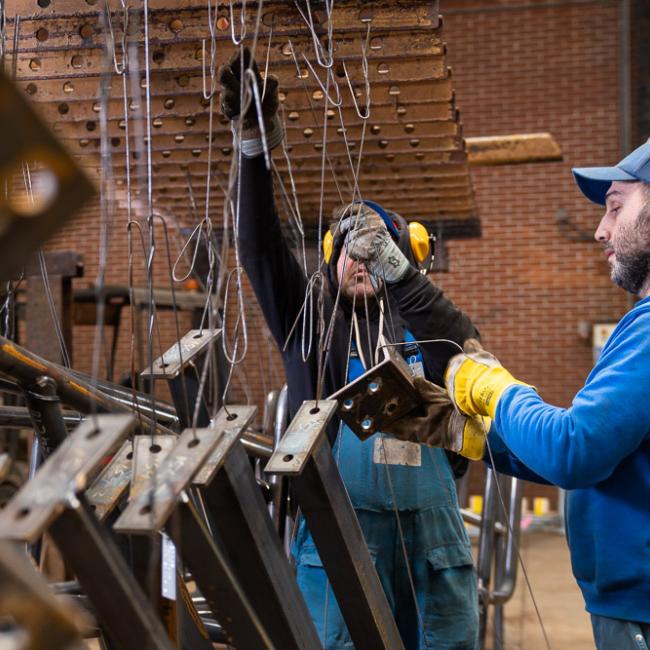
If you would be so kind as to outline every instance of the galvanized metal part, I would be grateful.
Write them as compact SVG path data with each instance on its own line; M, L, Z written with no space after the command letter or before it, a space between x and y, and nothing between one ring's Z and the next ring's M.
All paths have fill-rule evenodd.
M147 487L165 459L179 440L177 436L152 436L142 435L133 437L133 461L129 494L129 501L137 499L143 489Z
M135 415L98 415L83 422L44 463L33 480L27 482L0 513L0 538L31 542L35 540L62 511L71 497L85 489L106 456L111 453L136 424Z
M265 468L266 474L276 474L299 475L304 470L314 446L325 432L327 426L336 411L337 405L336 400L322 400L318 401L304 401L276 448Z
M3 143L0 153L0 184L4 189L0 196L0 279L7 280L14 277L31 253L68 220L82 204L94 194L94 188L73 158L64 150L12 81L7 76L0 68L0 96L4 99L0 104L0 137ZM25 191L23 175L25 166L30 166L33 185L32 192Z
M133 457L133 444L130 440L125 442L108 464L94 481L86 492L85 496L96 517L101 521L111 513L127 490L130 482Z
M197 485L204 485L209 483L220 468L226 454L234 442L238 441L243 432L253 419L258 408L254 406L230 405L220 409L213 424L214 429L223 433L223 439L215 448L205 463L194 478L193 483Z
M63 601L56 598L43 578L26 559L23 553L18 553L14 545L7 542L0 542L0 610L4 616L8 615L27 631L29 638L29 647L33 649L78 650L86 646L81 645L81 629L83 625L83 615L70 601Z
M205 351L209 344L220 336L222 330L218 329L211 330L204 328L191 330L148 367L141 372L141 376L156 379L172 379L178 376L185 366L194 361Z
M114 525L113 529L120 533L143 534L157 531L162 528L173 511L182 492L186 489L197 472L212 452L222 436L224 431L214 428L186 429L178 439L174 447L168 454L156 473L152 475L148 483L135 499L131 501Z
M364 440L382 429L386 425L416 407L419 401L413 383L413 377L408 365L400 355L390 347L385 347L385 359L329 397L338 401L338 415L360 439Z

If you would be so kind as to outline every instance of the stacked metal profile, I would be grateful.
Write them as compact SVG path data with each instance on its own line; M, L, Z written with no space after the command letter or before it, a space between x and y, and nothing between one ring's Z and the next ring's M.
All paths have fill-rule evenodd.
M408 217L443 226L446 237L478 236L479 228L458 112L455 108L452 75L446 63L438 3L428 0L311 2L308 13L306 0L249 2L243 3L248 45L258 26L256 57L264 70L267 55L269 72L279 77L287 140L287 155L274 155L291 206L296 205L288 169L291 165L300 215L306 224L318 222L321 202L321 172L323 168L323 214L327 220L334 206L352 199L357 165L360 194L378 201ZM200 207L205 195L209 141L209 102L203 94L211 89L207 0L150 0L149 37L153 195L155 207L187 226L197 221L190 192ZM15 0L7 5L6 54L9 63L15 63L17 79L73 154L88 168L100 167L99 79L106 66L103 50L109 30L103 17L103 0ZM122 81L113 74L108 115L108 140L115 180L122 198L125 194L125 136L128 125L133 198L145 195L145 88L142 5L139 1L129 13L126 42L139 42L139 78L129 80L128 123L124 116ZM218 225L233 155L232 134L220 116L217 98L213 104L211 217ZM216 67L226 61L236 49L231 36L242 34L241 3L213 3L217 5L215 25ZM122 59L124 13L119 0L110 0L111 22L118 67ZM16 55L12 51L16 15L20 17ZM140 102L134 99L133 87L140 92ZM331 23L326 11L331 4Z

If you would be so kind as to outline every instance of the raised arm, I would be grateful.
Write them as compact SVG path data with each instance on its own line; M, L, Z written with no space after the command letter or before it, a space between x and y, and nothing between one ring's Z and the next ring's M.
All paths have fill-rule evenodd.
M238 51L228 64L219 69L219 79L222 89L220 101L223 114L232 121L233 129L240 141L242 163L240 169L238 208L237 232L240 260L249 278L268 325L278 345L283 346L303 303L306 286L305 275L289 248L283 236L273 196L273 181L264 156L263 138L268 151L279 144L284 136L283 129L277 117L278 102L278 81L270 74L266 81L266 89L261 104L262 116L258 116L253 96L255 88L261 93L263 83L255 62L247 48L243 48L241 56ZM241 115L242 85L246 111Z

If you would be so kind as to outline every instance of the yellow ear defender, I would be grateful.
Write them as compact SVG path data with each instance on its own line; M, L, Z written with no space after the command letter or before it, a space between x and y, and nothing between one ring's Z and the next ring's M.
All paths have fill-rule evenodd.
M419 222L413 221L408 223L410 246L414 256L419 265L423 265L432 253L432 237L425 227ZM322 241L323 255L325 262L329 263L332 255L334 238L331 229L328 229L324 236Z
M328 265L332 256L333 246L333 234L329 228L322 241L323 255L325 261Z

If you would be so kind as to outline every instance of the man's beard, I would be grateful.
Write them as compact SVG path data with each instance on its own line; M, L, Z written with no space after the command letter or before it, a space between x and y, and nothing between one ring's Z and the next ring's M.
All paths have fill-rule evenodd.
M650 206L648 203L640 214L636 223L619 235L618 242L615 252L616 260L611 272L611 278L618 286L631 293L637 295L647 284L650 277Z
M650 276L650 250L637 250L626 253L616 253L616 261L611 273L611 277L614 282L623 289L633 294L638 295Z

